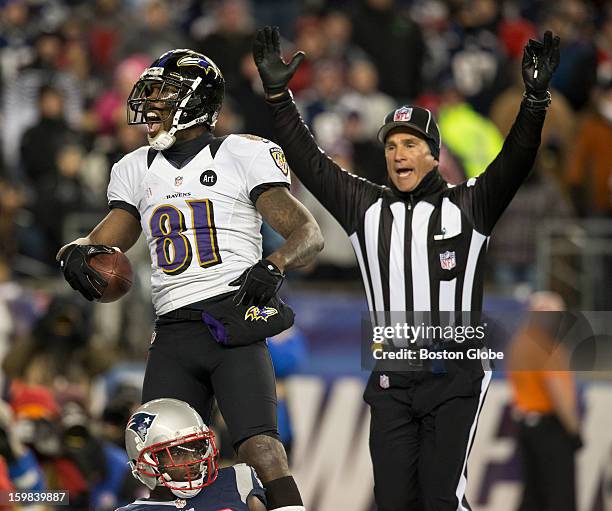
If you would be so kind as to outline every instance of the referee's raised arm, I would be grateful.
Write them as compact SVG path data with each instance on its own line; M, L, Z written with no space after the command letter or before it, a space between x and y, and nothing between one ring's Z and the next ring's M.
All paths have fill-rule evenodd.
M453 190L452 200L456 200L460 208L470 216L475 229L488 237L495 224L529 174L535 162L547 109L551 102L551 96L548 90L548 85L559 62L559 37L547 30L542 43L532 40L525 46L522 62L522 74L525 87L525 91L518 115L497 157L477 179L471 180Z
M350 235L354 230L359 216L380 194L383 188L344 170L331 159L319 148L310 131L303 121L288 89L288 84L304 56L304 52L297 52L287 65L281 56L278 28L266 27L258 31L253 47L253 56L263 83L267 101L272 110L275 127L275 135L286 156L290 168L315 197L327 208Z

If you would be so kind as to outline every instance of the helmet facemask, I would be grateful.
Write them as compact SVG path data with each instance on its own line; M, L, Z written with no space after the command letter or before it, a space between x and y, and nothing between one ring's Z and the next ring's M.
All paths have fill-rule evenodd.
M213 483L218 473L217 450L212 432L209 430L192 434L170 441L154 444L144 449L140 454L135 464L135 470L140 476L155 477L160 484L172 491L179 498L189 498L195 496L205 487Z
M128 124L147 124L146 113L152 110L159 110L159 104L163 105L163 109L166 114L161 120L162 122L166 120L175 109L179 101L181 85L179 81L175 81L151 78L140 78L134 86L128 98Z
M186 122L186 114L198 107L199 99L191 97L202 79L187 80L162 79L148 76L146 71L134 86L128 98L128 124L145 124L149 125L148 141L152 148L159 150L165 150L172 146L176 139L175 132L200 124L207 124L207 116L201 116ZM172 117L172 123L168 130L164 129L164 123ZM149 130L158 123L160 129L152 135Z

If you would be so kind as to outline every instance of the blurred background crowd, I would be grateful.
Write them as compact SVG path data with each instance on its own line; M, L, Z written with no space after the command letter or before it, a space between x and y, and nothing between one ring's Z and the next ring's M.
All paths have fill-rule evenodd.
M533 289L551 289L561 294L570 307L604 311L612 305L609 283L612 277L612 5L604 0L113 0L0 0L0 343L2 406L0 410L0 488L69 488L75 509L109 509L132 498L139 490L129 475L122 446L123 425L140 397L141 372L154 317L150 303L148 251L141 242L129 254L137 276L133 291L118 304L92 306L67 288L53 258L61 245L88 232L106 212L106 189L112 164L147 141L142 127L126 125L125 100L142 70L165 50L190 47L214 59L226 78L226 97L215 135L250 133L273 139L271 120L250 50L254 31L265 24L279 25L288 55L301 48L308 57L290 84L302 113L322 148L346 169L380 184L387 180L383 153L374 136L385 114L400 104L415 103L435 111L442 135L441 173L453 184L478 175L497 154L516 114L523 92L519 63L525 42L549 28L561 37L561 63L553 81L552 100L535 169L500 221L490 244L487 296L521 303ZM315 265L291 276L285 293L306 296L361 296L361 284L351 246L338 225L294 179L293 191L315 215L323 230L327 245ZM299 313L312 323L314 312L297 308L299 326L278 342L282 353L274 361L281 376L308 369L304 333L300 331ZM264 226L265 248L270 251L280 239Z

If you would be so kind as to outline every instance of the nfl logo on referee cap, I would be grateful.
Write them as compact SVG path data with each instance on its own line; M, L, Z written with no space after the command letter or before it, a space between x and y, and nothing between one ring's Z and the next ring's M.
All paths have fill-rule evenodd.
M401 107L395 111L393 119L394 122L399 121L409 121L411 118L413 109L410 107Z
M441 268L445 270L450 270L456 267L456 262L455 251L446 251L446 252L439 254L440 260Z
M390 384L390 381L388 376L384 374L381 374L380 376L379 383L380 387L384 389L385 389L389 388Z

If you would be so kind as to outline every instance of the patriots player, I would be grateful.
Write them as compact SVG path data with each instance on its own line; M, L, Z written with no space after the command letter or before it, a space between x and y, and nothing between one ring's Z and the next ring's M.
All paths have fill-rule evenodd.
M209 422L213 397L217 399L240 460L254 466L266 488L269 510L303 511L300 494L288 468L287 457L278 438L274 373L265 340L230 348L219 344L201 320L204 310L232 296L237 305L264 306L276 296L286 270L308 264L323 247L321 231L310 213L289 193L289 170L281 148L269 141L250 135L231 135L217 139L212 132L223 101L224 78L212 60L199 53L182 49L166 52L144 71L128 98L128 123L147 125L149 146L134 150L113 166L108 191L110 212L90 234L62 248L58 255L63 274L71 286L90 300L99 298L107 283L88 264L89 256L112 251L114 246L126 252L144 231L150 251L152 267L152 299L157 316L154 340L150 347L143 388L143 403L163 396L187 401ZM263 260L260 230L262 218L287 240L279 249ZM231 300L226 310L234 310Z
M220 469L217 462L217 452L213 432L207 427L198 413L184 401L163 398L151 401L138 408L128 421L125 433L126 448L133 476L153 491L148 499L142 499L119 509L118 511L164 511L170 506L180 509L199 511L265 511L265 492L253 469L244 463Z

